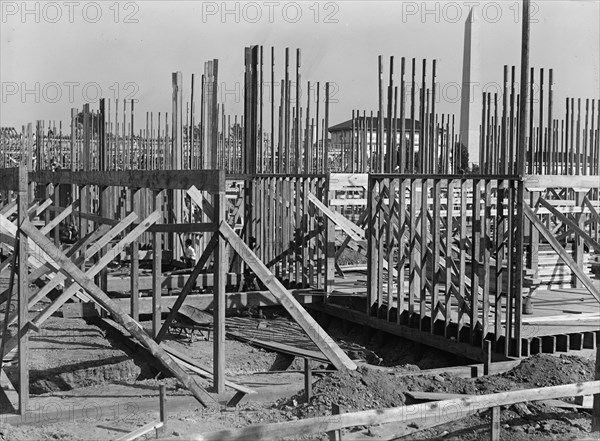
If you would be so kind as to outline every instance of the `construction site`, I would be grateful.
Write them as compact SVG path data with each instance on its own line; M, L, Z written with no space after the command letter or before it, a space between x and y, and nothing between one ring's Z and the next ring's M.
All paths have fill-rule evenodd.
M530 66L531 1L517 2L521 11L519 65L503 65L500 91L472 94L471 87L463 88L457 115L439 111L440 60L383 53L368 59L372 82L360 86L377 100L378 108L346 109L347 121L331 120L333 82L304 74L303 54L314 49L255 45L240 48L237 65L242 77L243 113L231 113L219 94L220 59L208 59L201 74L173 72L170 79L154 87L171 92L171 106L141 113L137 100L101 98L96 103L82 102L56 122L35 118L0 133L0 441L41 439L298 440L600 440L600 98L595 94L555 101L555 68ZM463 84L483 82L476 49L479 21L473 9L464 23Z

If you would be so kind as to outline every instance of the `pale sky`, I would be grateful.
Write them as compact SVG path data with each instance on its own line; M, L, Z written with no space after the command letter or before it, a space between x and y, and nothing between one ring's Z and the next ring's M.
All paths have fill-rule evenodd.
M242 89L244 46L265 45L265 80L270 80L270 47L274 45L276 53L276 82L283 79L284 48L290 47L292 80L295 74L295 48L302 50L302 81L335 83L337 102L331 105L330 125L349 119L353 109L377 111L377 56L383 54L386 66L392 54L396 59L396 73L401 57L416 58L419 78L422 59L437 60L437 75L440 88L453 96L440 97L439 111L460 115L451 85L461 82L464 28L470 4L474 3L482 24L483 76L486 83L501 82L504 64L520 66L521 1L506 0L495 2L433 2L365 1L315 2L311 1L237 2L156 1L116 2L111 1L37 2L23 2L1 1L0 79L2 84L2 99L0 103L0 126L17 126L40 119L68 121L71 107L81 108L87 97L97 109L96 95L99 89L105 98L114 98L115 93L137 99L136 110L138 121L145 120L145 111L171 112L171 72L182 71L184 79L184 102L189 99L191 74L195 73L198 82L206 60L219 59L219 82L232 91ZM556 116L562 116L566 97L599 99L600 95L600 2L595 0L579 1L553 1L532 1L535 24L531 24L531 67L554 68ZM244 111L241 96L231 93L224 96L227 113L240 114ZM230 12L223 16L225 6Z

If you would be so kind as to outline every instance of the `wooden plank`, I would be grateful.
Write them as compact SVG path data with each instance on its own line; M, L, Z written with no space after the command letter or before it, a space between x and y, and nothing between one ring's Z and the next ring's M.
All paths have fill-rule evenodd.
M415 247L420 249L420 253L419 257L418 266L421 276L419 290L420 295L419 302L419 330L424 331L425 322L426 316L428 287L429 283L428 277L430 264L431 251L428 244L429 235L428 232L428 212L429 214L427 199L429 191L429 179L421 179L420 210L420 241L416 237ZM421 162L421 167L427 166Z
M408 235L406 223L406 198L407 184L406 180L402 179L399 182L399 189L396 203L398 204L399 218L396 241L397 241L398 258L396 270L397 274L397 314L396 323L399 324L404 321L405 299L405 265L408 258L406 251L406 236ZM402 114L404 111L404 102L402 102ZM404 57L402 60L402 67L404 70ZM405 142L404 137L402 137L402 144ZM402 153L402 158L404 157L404 153ZM403 164L403 158L400 163ZM402 95L405 93L402 90ZM404 123L401 120L401 125Z
M329 360L323 356L321 352L305 349L277 342L267 341L251 338L236 334L228 331L227 335L232 338L249 344L258 347L266 349L271 351L294 356L295 357L307 358L327 363L329 363Z
M523 210L525 215L550 244L560 257L597 301L600 303L600 292L589 278L571 257L553 235L538 218L531 208L527 205L523 203Z
M453 262L452 249L453 235L454 207L452 203L448 203L447 208L446 226L445 235L445 265L446 269L445 276L445 283L444 304L445 308L444 321L444 336L450 339L451 312L452 310L452 273L450 269ZM454 180L449 180L447 187L447 199L453 198L454 190Z
M10 314L12 294L13 294L15 278L17 271L16 266L18 262L19 248L17 248L10 258L5 259L11 263L11 269L5 301L6 302L5 307L4 321L2 325L2 338L0 342L0 371L2 371L2 367L4 359L3 354L5 353L4 349L6 344L6 336L8 336L9 316Z
M17 222L20 227L18 231L18 253L19 258L18 273L17 303L18 319L17 323L18 329L18 390L19 398L18 405L20 415L25 415L29 401L29 338L26 330L26 326L29 321L29 313L28 302L29 298L28 281L28 263L29 248L28 244L29 240L23 231L23 226L28 220L27 212L28 194L27 168L21 166L18 170L18 180L19 184L18 197L18 205ZM3 358L5 354L0 354ZM7 303L6 308L10 307Z
M207 392L195 382L193 378L180 368L164 350L146 334L141 325L124 312L99 288L67 257L59 250L29 222L25 221L22 226L22 230L41 248L46 252L54 256L61 267L71 278L90 294L93 300L112 315L116 322L125 328L135 338L167 369L191 392L198 401L206 407Z
M360 431L353 431L349 433L344 433L343 441L389 441L403 438L408 439L409 435L417 432L448 423L447 419L443 418L436 420L421 418L406 424L402 422L397 422L374 426L368 428ZM476 413L476 411L465 411L460 418L465 418Z
M193 434L187 435L205 441L221 440L226 439L230 441L253 439L276 439L292 436L303 436L328 432L354 426L383 424L401 421L405 423L422 418L440 420L440 409L444 409L444 417L447 422L462 417L466 411L482 410L497 406L506 406L526 401L533 401L593 393L600 388L600 381L589 382L525 390L521 390L474 396L464 398L440 401L393 408L369 410L338 415L322 416L294 421L259 425L236 429L228 429L212 432Z
M131 316L135 321L139 320L139 245L138 240L134 240L131 244L130 276L130 312ZM132 189L130 193L131 202L130 200L132 212L139 212L141 193L139 189ZM108 289L108 279L107 281L107 291Z
M94 214L85 212L81 210L73 210L72 214L82 219L100 224L115 225L119 224L119 220L104 217ZM54 212L61 211L65 209L64 207L57 206L53 206L48 209ZM83 193L82 195L82 201L84 200Z
M415 300L419 297L420 282L418 257L419 253L417 247L417 214L418 204L417 191L418 179L410 179L410 210L409 217L407 220L409 224L409 240L408 244L409 248L409 299L408 303L409 321L411 320L415 310Z
M47 198L42 204L38 203L34 211L28 209L28 213L30 218L31 219L38 216L46 210L52 203L53 202L51 198Z
M525 188L529 191L541 191L550 188L570 188L589 189L598 188L598 176L588 175L526 175L524 178L524 182Z
M12 214L16 213L18 207L16 201L11 201L0 209L0 214L6 217L10 217ZM2 169L0 169L1 173Z
M162 290L174 290L181 291L189 278L189 274L172 274L170 275L163 275L161 283ZM108 279L108 290L124 293L130 292L130 277L112 277ZM214 284L214 278L212 273L201 273L197 279L197 287L201 288L212 287ZM138 289L141 291L152 291L152 275L138 276ZM233 273L227 273L227 285L237 286L238 281L242 279L242 275Z
M226 275L228 263L228 257L225 251L226 242L216 232L213 236L216 240L213 258L213 275L214 279L213 288L213 304L214 310L213 315L214 319L213 324L213 386L216 393L220 393L224 391L225 371L226 356L225 351L225 335ZM225 213L226 207L225 193L222 191L213 195L214 211L214 221L223 225L227 225Z
M132 441L145 435L151 432L160 429L165 425L161 420L156 422L152 422L140 427L133 431L116 438L115 441Z
M45 264L51 265L54 270L60 269L52 259L31 241L27 239L30 252L28 259L28 263L35 268L37 268ZM6 243L12 243L17 233L17 227L4 216L0 215L0 238Z
M596 251L600 253L600 243L597 242L590 236L578 225L554 207L547 202L544 198L541 197L537 200L540 204L548 208L549 211L559 220L565 224L581 237L588 245Z
M162 280L162 255L163 237L161 233L155 232L152 235L153 257L152 260L152 335L156 338L160 329L161 323L162 307L161 302L162 290L161 286ZM152 206L155 213L159 213L159 218L162 219L162 191L157 191L153 193L152 202Z
M66 218L72 214L75 208L79 207L79 200L76 200L58 214L51 220L39 230L46 234L51 230L57 226Z
M484 181L483 195L484 201L483 207L485 211L483 218L483 232L482 249L480 254L483 268L483 284L481 324L482 323L481 339L483 343L488 333L489 329L490 301L490 286L491 272L490 267L492 240L492 230L493 216L491 213L491 180Z
M471 228L472 232L471 251L471 278L472 284L470 304L471 315L470 320L470 343L476 345L477 331L479 323L479 290L478 290L480 275L479 267L481 258L481 247L482 217L480 212L481 200L481 180L474 180L473 185L473 193L471 201L472 207L472 217Z
M145 188L159 191L169 189L181 189L188 190L192 185L202 191L213 193L218 192L221 188L224 192L224 171L220 170L137 170L115 171L75 171L65 170L49 171L43 171L29 172L30 181L45 184L49 183L58 184L108 186L117 186L133 188Z
M226 223L222 222L219 230L222 236L227 239L232 247L243 259L267 288L275 295L290 314L330 361L339 369L345 368L355 370L356 366L331 338L304 309L296 299L283 286L257 257L252 251Z
M412 391L408 391L404 394L415 400L424 401L438 401L450 399L462 398L466 398L472 395L465 394L461 394L438 392L434 392Z
M312 193L308 193L307 198L312 203L326 216L337 225L356 242L360 244L365 244L366 238L363 230L355 224L347 219L339 213L332 211L327 207Z
M329 180L329 187L330 191L336 191L352 189L359 187L363 190L367 188L368 184L368 174L364 173L331 173Z
M187 194L189 195L192 200L198 207L202 208L203 211L210 220L214 220L214 208L210 202L205 198L201 191L194 186L192 186L187 190Z
M156 224L152 226L149 230L150 233L158 232L161 233L196 233L215 232L217 229L216 225L212 223L180 223L176 224Z
M234 310L243 307L262 307L267 306L280 305L279 299L269 291L255 291L253 292L232 292L226 293L226 310ZM203 310L213 308L213 296L211 292L210 294L189 294L186 298L185 304ZM290 291L300 304L319 302L323 300L323 292L315 291L309 289L291 290ZM151 314L151 297L139 297L139 314ZM165 309L173 306L178 296L163 296L162 303ZM124 309L130 304L130 299L126 298L114 298L113 301Z
M436 332L436 327L435 325L440 308L439 300L441 272L440 264L441 260L441 225L442 220L440 214L440 204L441 188L442 184L441 180L433 180L433 200L432 238L431 250L432 270L433 275L432 280L431 305L431 324L430 333ZM447 314L451 313L448 309Z
M208 370L200 365L197 360L192 359L185 354L161 342L161 347L167 352L174 357L175 361L183 365L204 378L211 380L213 379L213 374ZM224 382L225 386L244 393L245 394L256 394L256 391L239 384L226 380Z

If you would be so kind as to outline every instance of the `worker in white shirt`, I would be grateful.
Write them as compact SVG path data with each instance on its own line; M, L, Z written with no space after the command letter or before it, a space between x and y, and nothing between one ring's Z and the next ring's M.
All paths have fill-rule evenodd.
M192 239L187 239L185 243L186 248L185 249L185 253L184 260L188 267L194 267L197 261L197 258Z

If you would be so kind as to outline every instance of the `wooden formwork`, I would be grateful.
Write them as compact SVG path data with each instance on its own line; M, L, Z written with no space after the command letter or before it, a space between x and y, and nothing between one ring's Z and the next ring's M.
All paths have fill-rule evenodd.
M598 219L595 215L597 183L595 177L580 176L571 181L571 187L552 176L529 176L523 179L517 177L437 175L369 175L368 274L367 290L368 296L367 315L455 341L484 349L488 339L496 350L507 355L521 356L522 339L531 340L536 335L524 335L522 328L524 301L533 298L541 283L539 252L540 243L548 244L569 270L569 276L577 280L573 287L583 286L600 303L599 288L584 270L584 254L600 248L597 239ZM562 214L558 203L553 204L539 195L543 190L546 198L562 194L561 205L571 208ZM523 185L533 199L532 205L518 198L518 185ZM515 241L519 227L526 230L526 248L520 248ZM579 204L569 203L566 194L575 194ZM573 252L566 252L560 240L572 244ZM518 224L519 210L524 213L525 223ZM519 278L516 273L519 267L523 269Z
M0 219L2 248L13 256L2 263L2 270L12 269L10 287L0 295L6 311L3 322L1 358L18 348L19 378L19 411L24 412L27 407L29 383L28 379L27 344L28 333L39 330L50 316L76 295L81 301L94 303L123 327L171 373L181 381L203 405L207 405L207 394L181 366L212 379L216 393L222 392L226 384L224 376L225 362L224 348L227 270L231 263L225 248L227 244L255 276L300 325L309 337L336 367L355 369L356 365L347 357L300 305L293 295L280 283L258 255L275 254L276 250L268 247L252 250L227 223L226 183L224 172L215 170L182 171L101 171L81 172L65 171L28 173L25 167L0 170L0 189L5 195ZM277 226L295 220L288 232L291 248L284 250L294 257L286 268L289 273L295 272L296 283L325 283L321 269L317 267L317 254L322 262L322 229L311 216L304 196L312 191L324 193L325 177L309 178L250 178L250 188L256 195L255 200L272 200L272 205L287 206L277 224L271 223L270 228L251 221L245 223L249 226L248 234L276 234ZM209 263L212 267L212 307L214 319L213 374L191 366L161 343L171 322L191 291L198 277ZM163 322L162 272L163 236L174 233L204 233L206 242L201 255ZM136 246L144 232L152 237L152 323L149 335L139 323L139 265ZM32 199L32 185L44 186L76 185L80 187L80 194L87 194L87 187L97 187L100 198L94 211L81 209L79 200L64 208L53 206L51 199L40 201ZM129 308L123 308L107 295L106 267L127 248L131 246ZM203 210L208 222L168 223L164 214L161 192L186 192L194 205ZM55 233L70 216L87 223L87 234L73 245L65 247ZM123 218L105 212L107 199L103 197L111 187L118 187L127 193L126 199L133 202ZM142 220L138 214L139 193L142 188L153 193L153 212ZM34 317L30 317L28 310L61 284L65 286L62 293ZM10 312L13 281L18 271L17 312ZM301 237L301 232L308 225L314 225L315 236ZM28 286L39 279L43 287L32 293ZM11 337L7 327L17 323L17 333ZM30 222L37 217L43 226L39 229ZM43 216L46 209L55 216ZM271 185L275 187L272 193L266 192ZM303 271L313 265L313 271Z
M218 240L218 226L223 219L222 210L214 210L217 214L211 222L203 224L185 224L171 225L159 222L163 217L159 194L165 190L181 190L193 185L210 195L215 207L224 206L224 173L217 171L196 172L192 177L181 173L149 172L80 172L28 173L25 167L1 170L0 186L5 191L15 192L17 209L16 225L8 219L9 210L4 210L2 217L2 241L5 248L13 248L13 256L18 256L18 262L12 261L12 275L18 270L18 314L9 314L12 291L12 283L3 295L6 311L2 336L2 358L17 346L19 369L19 410L25 412L29 394L27 347L28 332L38 330L49 317L73 296L78 296L81 300L93 301L109 313L136 338L206 406L206 394L187 373L183 371L143 329L137 322L137 260L132 258L131 297L131 316L119 308L106 294L105 268L128 246L134 246L141 234L149 230L152 234L154 271L152 300L153 306L152 335L157 338L161 325L161 286L162 234L175 231L197 231L212 232L219 246L213 246L215 262L219 262L219 256L223 254L224 242ZM99 187L100 201L96 211L73 210L79 201L62 210L56 207L55 216L39 230L28 219L42 213L27 214L31 182L43 186L53 184L56 189L61 184L81 186L81 193L86 195L88 186ZM215 385L223 382L223 364L225 264L214 263L214 280L215 342ZM126 217L119 220L105 214L106 199L102 197L110 186L124 187L133 192L131 199L134 205ZM85 236L67 250L63 249L55 232L53 242L45 236L59 230L61 224L70 214L89 224ZM155 194L154 211L144 219L138 217L135 209L136 193L141 188L147 188ZM62 293L33 318L27 311L61 283L66 285ZM45 278L45 285L38 292L29 292L28 285L40 278ZM16 337L9 338L8 326L16 321L18 328ZM85 263L93 259L91 269ZM67 283L71 278L76 284Z
M323 289L327 283L325 276L327 263L325 254L326 250L328 221L319 215L308 201L309 195L314 195L323 202L327 204L327 193L328 177L324 175L273 175L264 174L258 175L236 176L236 179L243 179L245 186L244 195L243 232L241 236L247 243L251 243L254 251L279 278L289 287Z

